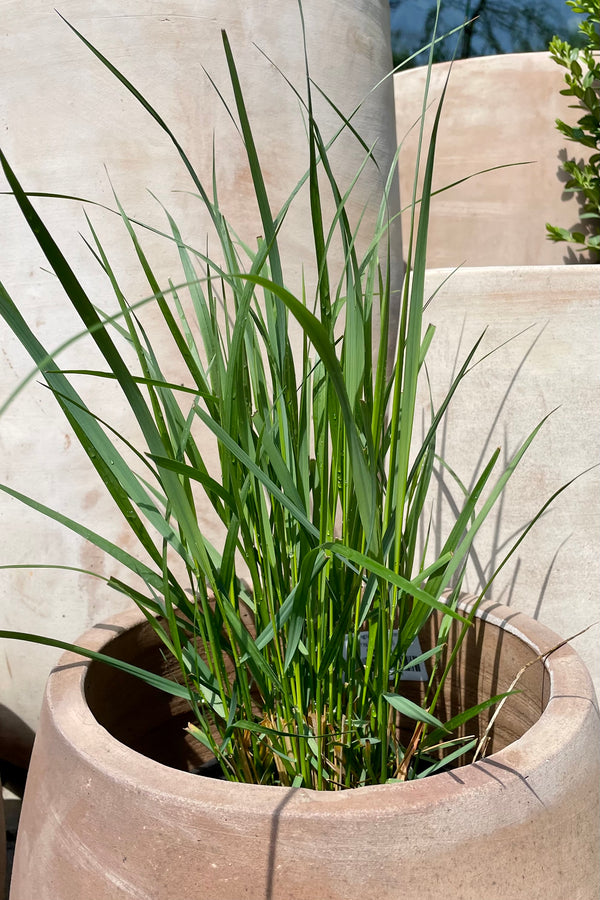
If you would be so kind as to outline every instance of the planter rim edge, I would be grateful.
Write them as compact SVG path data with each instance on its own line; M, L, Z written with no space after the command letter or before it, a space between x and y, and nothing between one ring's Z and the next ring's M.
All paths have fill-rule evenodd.
M180 796L182 802L223 807L252 806L255 813L273 814L289 794L297 810L308 815L363 814L367 817L397 810L399 802L411 810L428 805L432 796L446 795L449 801L455 801L459 793L488 789L494 796L499 786L498 772L521 781L528 779L562 753L591 715L599 719L598 704L588 670L574 649L566 643L543 662L550 677L550 698L539 719L517 740L498 752L466 766L400 784L371 785L339 792L319 792L311 789L237 783L208 778L166 766L130 748L111 735L94 717L85 699L84 682L91 660L70 652L63 655L49 677L44 698L44 707L52 711L54 725L85 762L112 780L128 783L135 778L158 796L168 793ZM516 636L537 653L544 653L561 640L551 629L523 614L494 601L483 601L477 617ZM89 649L99 650L110 640L127 629L143 623L144 615L135 609L117 615L87 631L77 643ZM472 595L461 600L461 607L475 600ZM64 700L65 691L69 694L69 703ZM549 745L548 734L555 737Z

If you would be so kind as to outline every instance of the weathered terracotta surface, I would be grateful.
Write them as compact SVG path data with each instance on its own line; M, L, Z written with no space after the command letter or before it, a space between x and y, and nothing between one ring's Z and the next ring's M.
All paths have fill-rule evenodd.
M429 232L428 267L549 265L572 261L578 256L576 245L550 242L546 237L546 222L569 229L579 223L579 206L573 194L563 192L562 160L586 157L594 151L567 140L555 127L557 117L574 126L582 113L568 107L575 99L561 95L566 70L554 63L547 52L497 55L458 60L452 66L439 129L433 187L437 190L486 169L527 162L478 175L433 198ZM421 114L426 66L399 72L394 76L397 136L403 147L399 159L400 189L404 207L411 196L413 168L417 152L418 128L408 131ZM431 74L430 101L440 100L450 63L435 64ZM431 108L427 116L427 128L430 133L435 113ZM409 210L403 216L404 233L408 235Z
M600 468L594 468L600 459L600 266L462 267L450 277L450 270L427 270L426 296L436 295L424 313L424 324L437 327L427 360L430 383L422 381L421 404L438 408L466 355L485 331L476 359L500 347L471 370L454 395L439 434L438 451L461 480L471 485L497 446L503 448L496 471L503 467L539 422L549 416L507 485L503 496L479 532L463 586L467 592L479 593L525 524L535 516L554 491L585 471L557 498L496 578L488 595L535 618L566 638L598 620L600 572ZM576 639L574 645L590 672L598 697L600 693L600 631L596 626ZM447 500L449 492L459 505L463 499L452 478L442 472L443 489L435 511L435 534L444 535L455 520L455 509Z
M297 789L231 784L170 768L125 745L116 734L160 756L166 751L151 733L156 724L145 690L128 685L113 672L66 654L50 678L28 784L17 847L11 900L134 900L240 900L241 896L258 900L351 900L404 898L470 900L597 900L600 886L598 868L600 766L600 727L598 710L588 673L573 650L566 645L551 656L545 668L539 661L528 669L523 693L507 702L505 722L497 727L495 753L483 761L423 780L329 794ZM547 628L507 608L488 604L485 623L471 635L453 681L456 692L507 688L517 669L559 640ZM128 655L137 647L147 659L150 645L139 628L123 635L122 628L140 622L132 613L87 633L85 643L98 649L121 633L110 650ZM166 702L156 709L158 720L170 711ZM101 721L96 720L85 698L85 692ZM181 740L173 755L186 755ZM452 708L457 695L445 699Z

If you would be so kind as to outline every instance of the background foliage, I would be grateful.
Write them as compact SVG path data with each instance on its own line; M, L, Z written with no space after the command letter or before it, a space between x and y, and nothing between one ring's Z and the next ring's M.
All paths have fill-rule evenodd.
M547 224L548 235L551 240L577 244L581 250L590 252L592 261L597 262L600 254L600 55L600 0L567 0L567 4L575 14L585 15L585 19L579 23L579 38L585 42L583 49L579 49L571 43L554 36L550 44L550 53L555 62L566 69L565 77L566 87L560 93L576 100L571 106L582 114L574 126L556 119L556 127L567 139L580 145L584 150L585 158L564 160L563 169L567 176L564 191L577 197L580 209L581 226L568 229ZM588 157L590 149L595 151Z
M434 62L451 59L456 51L457 58L516 52L545 51L555 32L560 31L573 46L581 46L581 38L577 29L577 16L573 16L561 0L535 0L527 4L512 0L446 0L441 10L439 34L443 34L469 20L475 20L464 29L462 38L457 42L456 34L440 42L434 52ZM427 44L436 11L435 0L390 0L393 51L396 64ZM422 53L412 64L420 65L427 61Z

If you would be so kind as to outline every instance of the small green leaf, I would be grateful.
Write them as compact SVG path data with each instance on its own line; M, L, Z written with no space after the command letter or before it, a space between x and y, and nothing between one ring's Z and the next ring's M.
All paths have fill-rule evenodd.
M138 667L120 659L67 642L52 638L16 631L0 630L0 639L13 639L53 647L74 653L93 660L105 663L137 678L149 685L171 695L190 700L190 691L186 686L170 680L150 671Z
M403 715L409 718L446 731L448 730L436 717L412 701L405 697L397 694L386 693L382 696L392 707Z

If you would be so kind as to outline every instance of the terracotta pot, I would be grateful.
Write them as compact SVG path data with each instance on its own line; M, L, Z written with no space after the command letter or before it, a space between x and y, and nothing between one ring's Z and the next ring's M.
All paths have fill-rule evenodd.
M428 267L454 267L463 260L467 266L531 266L559 264L589 258L589 254L580 254L573 245L547 240L545 222L571 228L580 225L580 208L574 196L564 192L562 159L589 157L594 151L568 141L554 126L557 118L574 125L581 114L572 107L573 99L560 94L565 87L564 72L545 51L494 55L457 60L452 65L439 129L433 187L438 189L485 169L498 168L464 182L433 198L428 245ZM418 129L410 127L420 117L427 66L398 71L394 77L397 138L402 147L399 159L400 193L407 200L411 196L412 178L417 151ZM451 63L447 62L434 65L430 77L430 101L440 99ZM405 211L402 218L405 234L409 234L410 210ZM435 112L431 108L425 121L430 134Z
M546 661L529 666L521 683L522 693L509 699L496 726L491 757L423 780L330 793L230 783L171 768L166 763L190 766L199 762L181 734L184 711L166 697L151 703L148 688L110 669L67 654L50 677L30 772L17 844L11 900L121 900L200 900L277 900L336 900L405 898L471 900L597 900L600 885L598 867L600 764L600 727L598 710L588 673L574 651L565 645ZM447 712L474 698L506 689L521 666L558 642L556 635L534 621L505 607L488 604L466 642L445 701ZM127 614L91 630L83 640L89 646L141 662L158 656L153 635L136 614Z
M464 268L451 275L449 270L427 270L425 296L436 295L424 318L437 328L428 358L428 380L421 383L420 404L439 408L459 365L485 330L486 334L477 357L502 347L471 370L453 397L440 431L441 453L449 467L467 481L489 459L494 447L502 447L505 462L539 422L549 416L507 485L502 500L490 514L478 534L463 585L466 592L478 594L524 524L533 518L555 489L584 472L552 505L549 513L536 522L535 529L498 574L490 592L494 599L510 598L510 605L539 620L562 636L572 635L598 619L598 595L588 587L600 584L600 468L593 468L600 457L600 430L597 426L600 396L600 266L504 266ZM440 472L433 530L440 535L448 532L463 501L462 493L446 470ZM589 671L600 698L600 644L598 627L577 638L576 647Z

